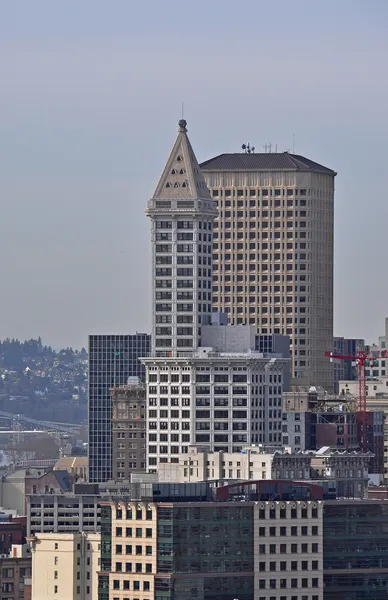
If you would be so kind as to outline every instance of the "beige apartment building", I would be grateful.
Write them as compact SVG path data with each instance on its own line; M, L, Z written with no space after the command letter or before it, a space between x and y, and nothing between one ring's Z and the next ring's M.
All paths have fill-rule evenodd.
M213 226L213 310L228 313L229 324L248 324L256 326L260 334L276 333L290 336L293 361L293 377L300 383L320 386L329 391L333 388L333 368L324 353L333 346L333 244L334 222L334 184L335 172L304 157L285 152L258 154L223 154L202 163L200 167L213 199L217 202L218 214Z
M101 535L96 533L75 533L71 534L61 533L39 533L29 538L32 551L32 600L95 600L98 596L98 571L100 567L100 553Z

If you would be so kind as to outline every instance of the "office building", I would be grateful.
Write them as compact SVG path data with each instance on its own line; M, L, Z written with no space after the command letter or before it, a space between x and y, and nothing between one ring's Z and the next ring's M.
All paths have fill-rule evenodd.
M150 351L150 334L138 333L132 335L89 335L89 380L88 384L89 392L89 443L88 447L89 457L89 482L102 482L110 480L112 476L112 410L111 389L117 386L126 385L128 377L134 376L144 380L145 374L144 367L140 361L140 357L148 356Z
M98 600L107 600L113 598L135 597L144 600L179 598L185 600L198 599L253 600L253 554L254 550L253 515L253 503L234 504L207 502L138 502L109 503L103 507L103 517L101 567Z
M32 551L32 600L95 600L98 596L98 575L100 559L100 551L101 537L99 533L39 533L29 538Z
M273 154L224 154L203 162L200 166L212 197L217 202L218 215L214 223L213 243L213 310L220 312L228 312L230 324L253 324L261 334L276 333L290 336L293 362L292 374L295 382L321 386L330 391L333 387L333 367L323 353L333 347L333 274L334 184L335 172L304 157L285 152Z
M343 500L337 501L325 501L323 517L323 558L324 580L324 600L337 600L341 599L362 600L382 600L387 598L388 580L388 563L387 542L388 520L388 500Z
M221 316L212 315L211 299L213 222L217 214L216 205L209 193L187 136L186 121L180 120L178 136L154 195L148 204L147 213L151 221L153 285L153 347L151 357L144 360L147 370L147 461L149 470L155 470L159 462L178 462L179 453L186 453L190 444L205 445L212 451L237 452L245 445L253 443L273 443L279 445L281 438L281 396L283 389L284 373L289 364L289 358L280 353L267 354L256 350L256 327L225 327ZM268 340L273 352L277 343L281 347L281 340Z
M111 392L113 412L112 417L112 434L113 438L112 445L113 450L112 477L114 481L130 480L132 473L141 473L146 471L146 410L145 406L146 398L146 389L144 383L141 383L138 377L129 378L126 386L112 388Z

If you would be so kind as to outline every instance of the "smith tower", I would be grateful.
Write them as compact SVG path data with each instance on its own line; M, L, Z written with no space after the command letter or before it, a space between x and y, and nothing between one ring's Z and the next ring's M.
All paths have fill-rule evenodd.
M146 213L152 221L153 316L152 337L152 357L173 357L186 356L201 345L201 326L209 323L212 310L212 235L213 220L217 215L217 204L211 197L187 135L186 121L182 119L179 123L178 135L154 195L149 202Z

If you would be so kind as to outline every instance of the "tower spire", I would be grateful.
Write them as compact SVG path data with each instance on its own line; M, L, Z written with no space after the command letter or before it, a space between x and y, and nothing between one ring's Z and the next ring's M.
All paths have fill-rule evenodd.
M196 200L194 199L212 200L203 176L200 170L199 165L187 135L187 121L181 118L178 123L178 135L158 185L154 194L153 199L171 199L175 198Z

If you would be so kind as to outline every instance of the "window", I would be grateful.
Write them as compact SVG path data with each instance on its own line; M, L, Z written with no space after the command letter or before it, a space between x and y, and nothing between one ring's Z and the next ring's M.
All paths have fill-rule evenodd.
M58 579L58 571L54 571L54 579ZM4 575L4 570L3 572L3 577Z
M136 528L136 537L142 537L142 528Z
M126 537L132 537L132 529L131 527L127 527L126 530Z
M129 590L130 588L130 581L128 580L124 580L123 583L123 589L125 590Z
M150 528L146 528L146 538L151 538L152 536L152 529Z
M138 545L136 547L136 555L141 555L142 553L142 546Z
M54 588L54 594L58 594L58 585L55 585Z
M116 545L116 554L122 554L122 545Z
M57 555L54 559L54 564L57 565L58 565L58 559Z
M56 549L57 551L58 547L58 543L55 543L54 545L54 549Z
M122 527L116 527L116 535L117 537L121 537L122 535Z
M113 583L113 589L118 590L120 589L120 580L114 580Z
M150 556L151 554L152 556L152 546L146 546L146 555Z
M148 581L144 581L143 584L143 590L145 591L149 591L150 589L150 582Z

